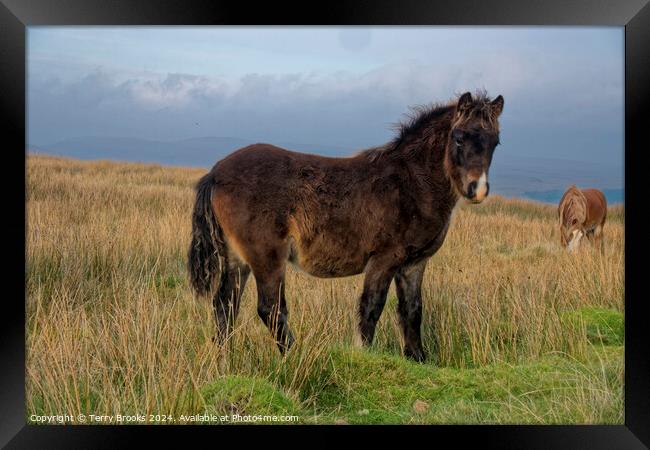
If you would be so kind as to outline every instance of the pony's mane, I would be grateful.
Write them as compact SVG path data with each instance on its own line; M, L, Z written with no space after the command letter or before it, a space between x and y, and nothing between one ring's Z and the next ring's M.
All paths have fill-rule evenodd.
M586 200L583 194L575 185L571 185L561 199L559 208L559 217L560 225L570 224L573 219L577 219L580 223L585 219L586 213Z
M397 130L397 135L390 143L397 145L405 140L410 136L414 134L434 121L440 118L450 111L456 105L456 101L444 103L435 103L427 105L418 105L410 107L410 112L406 114L407 119L394 125L393 128Z
M393 125L397 133L393 139L383 146L375 147L357 153L363 155L372 162L385 155L397 155L401 153L396 151L412 137L421 135L421 132L456 108L460 94L456 98L445 103L434 103L410 107L405 120ZM490 113L490 100L485 90L478 90L472 97L472 108L459 119L478 118L484 128L490 127L498 129L498 122Z
M427 105L418 105L410 107L405 121L394 124L392 128L396 130L397 134L392 140L382 146L370 148L360 152L359 154L365 156L369 161L373 162L386 155L396 156L400 154L398 150L403 143L436 120L442 117L456 106L456 101L445 103L435 103Z

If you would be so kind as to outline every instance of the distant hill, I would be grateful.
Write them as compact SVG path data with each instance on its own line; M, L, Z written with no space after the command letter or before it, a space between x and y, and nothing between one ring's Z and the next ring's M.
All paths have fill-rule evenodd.
M507 196L527 198L548 203L557 203L565 191L570 185L575 184L581 188L591 187L603 190L610 204L623 202L624 194L624 178L623 159L621 154L621 165L617 166L600 163L549 158L540 158L513 156L504 157L496 152L490 171L490 185L494 192Z
M193 166L198 167L211 167L217 161L239 148L259 142L254 140L230 137L202 137L173 141L161 141L122 137L80 137L60 141L53 144L45 145L29 146L31 150L52 155L64 156L87 160L98 159L109 159L136 162L152 162L169 165ZM318 145L283 142L273 144L298 151L318 153L331 156L350 154L355 150L338 147L330 147Z
M524 197L546 203L558 204L565 190L555 189L557 190L540 191L524 192ZM609 205L620 203L624 203L625 189L612 189L604 188L602 191L606 198Z
M544 202L555 203L567 187L574 183L580 187L595 187L604 190L609 203L622 202L624 197L622 157L620 166L614 167L600 163L508 155L496 151L490 173L491 192L510 197L523 197ZM70 139L47 145L31 146L29 151L88 160L97 159L109 159L136 162L147 162L168 165L201 167L210 168L216 162L235 150L259 141L244 138L208 136L174 141L161 141L122 137L82 137ZM273 142L273 144L292 150L332 156L345 156L353 154L360 149L312 144L284 142Z

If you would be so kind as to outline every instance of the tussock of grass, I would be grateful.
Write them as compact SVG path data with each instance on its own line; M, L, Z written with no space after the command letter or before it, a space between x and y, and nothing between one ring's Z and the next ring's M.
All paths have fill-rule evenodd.
M492 197L479 206L459 205L444 246L429 262L423 285L423 343L430 360L420 366L401 358L401 341L393 286L371 350L349 350L356 339L356 306L362 283L362 276L328 280L313 278L290 269L287 274L288 319L298 342L282 359L256 312L254 279L247 285L236 327L226 349L219 349L212 343L215 327L210 302L193 298L185 270L194 184L205 170L29 156L27 164L27 413L32 414L196 414L217 403L205 403L204 390L233 392L250 381L256 385L250 404L259 407L256 396L276 390L302 413L304 421L391 422L525 422L622 423L622 317L624 293L623 208L612 207L605 227L605 255L586 246L575 256L560 248L554 207L537 203ZM427 393L427 410L413 415L410 411L416 392Z
M258 378L235 376L219 379L203 387L201 391L204 399L204 413L225 416L230 416L237 414L242 416L249 415L296 415L303 416L300 404L297 400L289 398L285 393L265 380Z
M586 307L573 311L569 311L562 316L571 326L578 327L583 330L588 340L593 344L612 345L623 345L624 341L624 320L622 314L612 309Z

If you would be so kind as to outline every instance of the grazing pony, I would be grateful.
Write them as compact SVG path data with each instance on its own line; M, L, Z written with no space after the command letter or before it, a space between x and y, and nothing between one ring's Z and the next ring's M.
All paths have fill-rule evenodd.
M365 272L365 281L358 307L358 324L363 344L371 344L393 278L396 283L399 316L404 339L404 354L421 362L425 357L421 342L421 284L427 261L442 245L449 226L451 213L460 197L479 204L489 194L488 173L494 150L499 142L498 118L505 104L502 95L490 100L485 93L472 94L468 92L448 104L416 108L409 122L401 125L397 136L386 145L368 149L350 157L334 158L290 151L267 144L254 144L238 150L218 162L198 183L192 223L192 239L188 254L191 285L198 295L208 296L214 294L213 303L220 343L230 333L238 312L241 295L251 270L257 285L257 312L272 334L283 355L295 340L288 326L288 311L285 296L285 273L287 261L315 277L345 277Z
M564 194L559 203L558 212L560 231L561 244L572 252L577 249L583 236L587 236L588 240L596 245L600 244L600 250L603 251L603 228L606 220L607 210L607 203L604 194L596 189L579 189L573 184Z

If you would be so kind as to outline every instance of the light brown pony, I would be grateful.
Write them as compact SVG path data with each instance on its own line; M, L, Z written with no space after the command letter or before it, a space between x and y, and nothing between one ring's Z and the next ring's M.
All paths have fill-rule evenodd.
M573 184L564 194L559 204L558 210L561 244L570 251L575 251L578 247L582 237L586 236L594 245L599 245L603 252L603 229L607 214L607 204L604 194L596 189L579 189Z
M333 158L295 152L265 144L256 144L240 149L220 161L198 183L192 223L193 234L188 256L192 288L200 295L212 295L220 343L229 334L238 311L241 294L251 270L256 281L258 314L270 330L281 352L289 349L294 339L288 325L288 312L285 296L285 270L288 262L317 277L343 277L366 272L358 310L359 328L363 344L371 344L391 281L395 279L400 322L405 342L404 355L420 361L425 359L420 336L421 314L421 284L427 260L441 247L448 230L451 213L460 197L478 204L488 196L488 173L494 150L499 141L498 119L504 104L501 95L491 101L484 92L473 96L468 92L450 103L417 109L411 121L402 125L396 138L383 146L366 150L348 158Z

